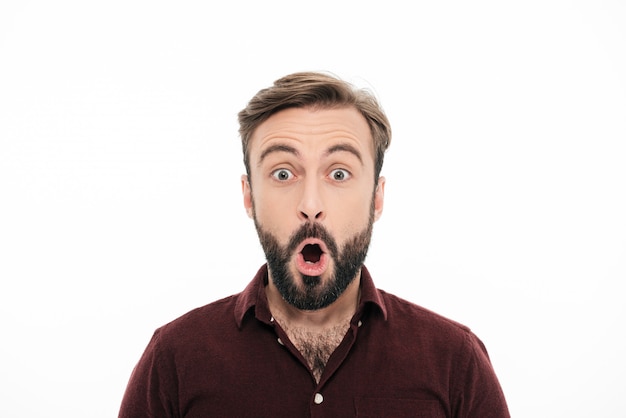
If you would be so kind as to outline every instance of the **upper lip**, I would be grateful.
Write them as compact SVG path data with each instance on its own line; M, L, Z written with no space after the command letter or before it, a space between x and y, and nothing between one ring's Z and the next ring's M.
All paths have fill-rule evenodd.
M306 245L318 245L323 253L327 253L329 251L328 250L325 244L321 239L315 238L307 238L301 242L297 248L297 253L301 253Z

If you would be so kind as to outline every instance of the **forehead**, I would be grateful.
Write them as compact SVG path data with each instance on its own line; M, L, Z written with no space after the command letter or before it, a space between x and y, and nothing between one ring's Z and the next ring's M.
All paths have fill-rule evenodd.
M322 109L312 108L290 108L278 112L259 125L251 137L250 148L251 158L258 158L263 149L281 143L288 143L292 146L299 147L328 147L343 142L347 143L354 147L358 147L365 155L373 156L373 140L369 126L361 113L353 107Z

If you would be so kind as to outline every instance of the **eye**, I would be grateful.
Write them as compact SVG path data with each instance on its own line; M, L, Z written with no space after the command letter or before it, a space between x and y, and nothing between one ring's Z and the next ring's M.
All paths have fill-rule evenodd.
M272 177L277 180L282 182L287 181L293 178L293 174L290 170L286 169L277 169L271 173Z
M335 169L331 171L330 176L333 180L340 182L342 182L350 178L350 174L347 170L343 169Z

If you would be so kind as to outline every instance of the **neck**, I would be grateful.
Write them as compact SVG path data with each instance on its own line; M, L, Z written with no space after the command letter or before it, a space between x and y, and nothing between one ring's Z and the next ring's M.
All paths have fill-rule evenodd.
M329 306L321 309L309 311L298 309L288 303L284 300L270 277L268 285L266 287L266 292L271 313L283 325L288 325L291 327L308 328L312 330L329 328L350 320L356 311L358 306L360 295L360 270L358 274L339 298Z
M319 382L329 358L342 341L350 325L350 321L357 309L360 297L360 271L358 275L336 301L327 307L313 311L305 311L295 308L284 300L270 278L266 291L270 310L275 320L283 328L287 335L306 361L316 382Z

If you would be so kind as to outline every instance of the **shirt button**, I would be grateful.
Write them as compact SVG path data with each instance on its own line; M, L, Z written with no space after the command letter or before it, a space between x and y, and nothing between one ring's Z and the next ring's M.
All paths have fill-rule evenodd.
M284 346L284 344L280 338L277 339L277 340L279 344Z
M358 327L361 327L363 324L361 320L359 320L358 325Z
M321 393L316 393L314 397L314 403L318 405L322 403L324 399Z

